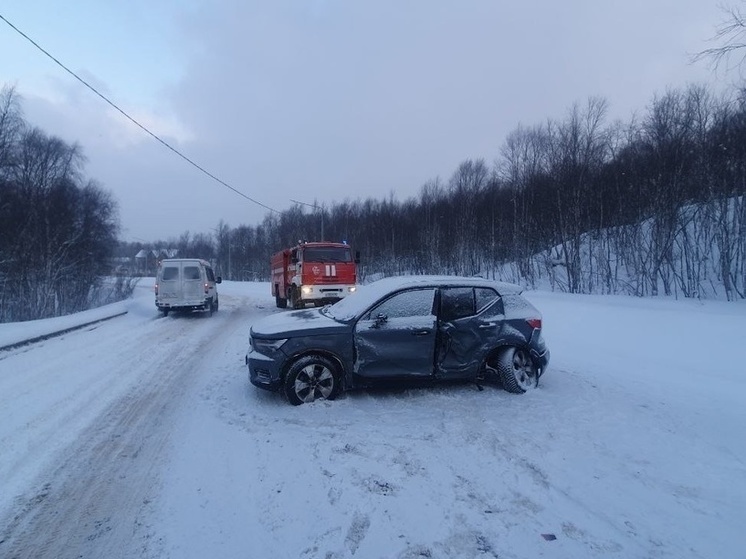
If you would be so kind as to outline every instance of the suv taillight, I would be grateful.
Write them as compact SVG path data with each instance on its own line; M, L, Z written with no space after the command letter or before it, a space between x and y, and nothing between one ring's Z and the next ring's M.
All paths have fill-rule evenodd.
M540 329L542 326L542 319L540 318L534 318L530 319L525 320L529 325L530 326L535 329Z

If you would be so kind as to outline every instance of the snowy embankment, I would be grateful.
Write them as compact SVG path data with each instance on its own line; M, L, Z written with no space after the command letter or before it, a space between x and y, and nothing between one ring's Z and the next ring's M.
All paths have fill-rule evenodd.
M22 322L0 324L0 350L30 342L40 340L45 337L52 336L87 325L92 325L98 322L120 316L127 313L131 303L130 301L122 301L75 314L52 318Z
M530 292L527 297L542 311L552 363L538 390L519 397L487 385L482 392L472 385L351 393L336 400L297 407L249 385L243 359L251 321L277 311L266 284L221 284L221 311L210 318L196 314L157 317L149 284L140 286L126 316L0 355L0 557L272 557L276 558L413 557L636 557L703 558L740 556L742 519L746 517L746 447L742 431L746 421L746 304L738 303L680 301Z

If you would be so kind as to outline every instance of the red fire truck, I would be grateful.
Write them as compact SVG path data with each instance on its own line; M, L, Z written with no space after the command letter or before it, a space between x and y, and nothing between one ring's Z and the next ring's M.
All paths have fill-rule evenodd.
M359 252L352 253L351 247L345 243L323 242L301 242L296 246L282 250L271 257L272 295L275 296L277 308L286 308L289 302L293 309L304 308L307 302L319 306L336 302L356 289Z

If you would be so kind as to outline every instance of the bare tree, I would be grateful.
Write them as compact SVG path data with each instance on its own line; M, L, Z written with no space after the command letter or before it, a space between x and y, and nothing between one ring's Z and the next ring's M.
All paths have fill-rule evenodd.
M6 176L14 162L13 152L24 126L22 115L17 95L14 89L6 86L0 90L0 177Z
M715 35L711 40L717 42L717 46L706 49L694 55L694 61L705 59L710 60L714 68L718 68L721 64L726 63L735 55L740 57L735 65L741 67L746 59L746 15L737 5L722 8L726 15L725 19L718 27Z

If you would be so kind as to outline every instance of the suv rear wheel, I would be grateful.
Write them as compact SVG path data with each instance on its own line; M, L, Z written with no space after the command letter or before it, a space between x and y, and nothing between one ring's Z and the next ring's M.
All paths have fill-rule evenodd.
M538 379L536 367L528 351L525 349L517 347L510 347L504 349L499 355L497 361L497 370L503 386L508 392L521 394L534 387L538 384Z

